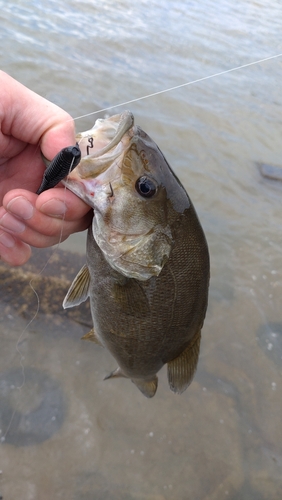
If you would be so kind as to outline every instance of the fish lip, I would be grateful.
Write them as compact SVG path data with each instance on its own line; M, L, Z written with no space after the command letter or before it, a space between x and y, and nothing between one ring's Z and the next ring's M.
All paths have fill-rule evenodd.
M107 119L101 119L95 131L95 127L98 121L97 119L93 128L77 135L78 144L84 140L84 147L89 154L90 148L85 146L87 140L92 137L92 141L100 141L105 144L91 154L83 155L79 164L69 175L66 180L76 183L91 178L96 178L105 171L130 147L132 139L138 132L138 128L134 126L134 117L131 111L126 111L119 115L115 115L111 118L119 118L119 120L115 120L113 124L107 124ZM112 137L113 127L116 131ZM82 192L87 192L84 188Z
M82 160L88 160L96 159L100 158L118 146L122 141L122 140L129 132L134 126L134 117L132 112L126 109L120 116L116 132L114 136L105 146L98 150L94 152L83 157ZM81 133L81 141L85 136L86 138L88 133L95 129L95 124L92 130ZM106 119L101 121L108 121ZM88 135L91 136L91 134Z

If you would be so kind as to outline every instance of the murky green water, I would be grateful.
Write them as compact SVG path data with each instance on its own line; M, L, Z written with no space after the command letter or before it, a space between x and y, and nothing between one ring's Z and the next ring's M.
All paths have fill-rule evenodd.
M281 223L282 183L263 179L255 162L263 162L281 166L282 61L281 57L111 110L131 109L138 123L153 137L186 187L196 207L209 242L212 268L210 303L204 330L199 367L193 385L179 398L168 390L165 371L161 372L158 394L148 402L127 379L103 382L103 377L116 366L110 355L98 347L79 341L88 328L66 319L64 329L55 318L41 317L24 331L19 348L24 358L26 381L20 391L13 387L22 383L20 356L15 344L27 323L11 302L1 304L1 340L0 371L2 402L1 433L5 437L0 447L0 492L5 500L61 499L216 500L280 500L282 496L282 410ZM76 117L271 56L282 52L282 6L280 0L266 1L229 0L189 2L121 1L14 1L1 3L0 18L1 48L0 67L34 90L61 106ZM84 252L83 236L77 235L63 245ZM90 129L98 114L77 120L77 130ZM36 298L28 300L28 308L36 310ZM15 419L9 427L11 409L15 412Z

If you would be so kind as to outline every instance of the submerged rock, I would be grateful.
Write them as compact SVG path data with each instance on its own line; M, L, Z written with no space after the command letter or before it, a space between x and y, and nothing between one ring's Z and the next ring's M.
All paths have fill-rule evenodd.
M272 165L258 162L257 164L260 172L263 177L274 180L282 181L282 167Z

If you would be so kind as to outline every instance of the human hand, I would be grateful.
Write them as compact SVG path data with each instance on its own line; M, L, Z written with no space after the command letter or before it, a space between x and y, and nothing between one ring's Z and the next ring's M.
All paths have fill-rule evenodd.
M68 114L57 106L28 89L5 73L0 70L0 255L2 260L12 265L21 265L29 259L31 252L30 245L36 247L46 247L65 240L71 233L81 231L88 227L92 216L89 206L68 190L61 186L45 191L39 197L35 194L41 183L45 167L41 157L41 152L50 160L64 147L75 144L74 122Z

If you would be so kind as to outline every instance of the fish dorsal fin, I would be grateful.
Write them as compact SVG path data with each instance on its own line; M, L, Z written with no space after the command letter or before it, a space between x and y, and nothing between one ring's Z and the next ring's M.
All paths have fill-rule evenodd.
M181 394L189 386L192 381L197 365L200 350L201 332L199 331L194 337L191 342L188 346L178 357L171 361L167 363L168 377L169 385L171 390L176 393Z
M103 347L100 341L96 335L94 329L95 328L93 328L80 339L85 340L91 341Z
M148 380L142 379L131 379L132 381L138 388L142 393L144 395L148 398L152 398L155 394L157 389L158 383L158 377L155 375L152 379Z
M72 307L80 304L88 298L89 294L90 278L90 274L87 265L84 265L79 272L73 281L71 285L63 302L63 307L64 309Z

